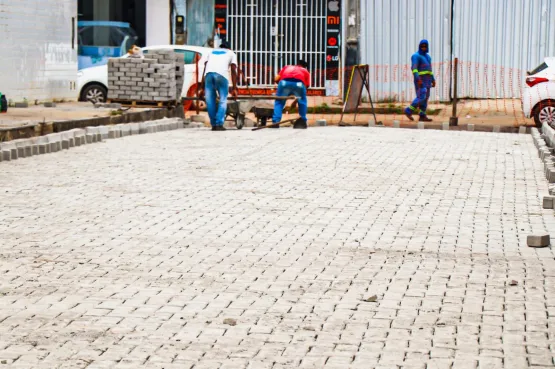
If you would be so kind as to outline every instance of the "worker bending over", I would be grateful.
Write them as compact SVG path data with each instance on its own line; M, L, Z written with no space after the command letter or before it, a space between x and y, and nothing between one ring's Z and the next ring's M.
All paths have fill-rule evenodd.
M214 49L209 55L205 66L205 75L202 82L203 89L200 94L205 95L208 113L212 127L212 131L225 131L224 123L226 115L227 105L227 101L229 90L229 70L231 70L232 96L237 97L237 57L235 53L231 51L229 46L224 40L218 49ZM219 96L219 103L216 101Z
M299 60L296 65L289 65L284 67L275 78L275 82L278 83L277 93L277 97L287 97L291 95L298 97L299 114L301 118L294 124L294 128L299 129L307 129L307 113L308 109L307 90L310 86L311 77L307 69L308 65L305 61ZM274 124L281 121L284 107L286 103L286 100L276 100L274 104L274 111L272 120Z

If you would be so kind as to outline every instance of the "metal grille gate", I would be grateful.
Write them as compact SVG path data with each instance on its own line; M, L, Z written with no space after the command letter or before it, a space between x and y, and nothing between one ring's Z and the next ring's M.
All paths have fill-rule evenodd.
M266 87L274 85L273 78L284 65L295 64L299 57L307 61L312 75L312 88L325 88L326 38L326 0L228 0L227 13L227 29L228 39L233 50L237 53L240 66L252 86L261 87Z

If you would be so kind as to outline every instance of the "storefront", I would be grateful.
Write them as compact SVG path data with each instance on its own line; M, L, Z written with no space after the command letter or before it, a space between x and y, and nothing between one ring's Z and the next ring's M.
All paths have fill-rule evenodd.
M309 94L335 96L339 95L339 84L342 41L341 34L343 6L341 0L187 0L187 19L194 19L194 22L187 22L187 44L205 46L219 43L220 38L228 41L232 49L237 53L241 71L252 88L248 93L263 94L274 94L274 75L285 65L295 63L300 57L308 62L313 82Z
M340 0L215 0L214 9L214 28L217 38L226 39L238 56L241 70L251 86L256 88L249 92L262 94L273 93L274 77L284 65L294 64L300 57L308 62L312 78L312 84L309 94L335 96L339 95L339 74L341 59L341 39L342 5ZM204 0L188 0L192 2Z

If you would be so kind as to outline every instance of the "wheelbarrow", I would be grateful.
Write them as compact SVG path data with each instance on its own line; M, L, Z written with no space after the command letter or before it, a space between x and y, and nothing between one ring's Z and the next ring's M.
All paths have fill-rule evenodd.
M256 118L256 125L259 126L266 126L268 121L272 121L271 120L274 113L274 109L270 108L265 108L253 107L253 112Z
M237 129L242 129L244 126L246 112L240 109L240 103L249 100L275 100L280 99L284 100L291 99L297 99L293 97L284 97L262 96L258 97L250 96L243 96L237 99L233 98L228 100L226 115L226 121L234 121ZM274 110L273 108L263 108L254 106L251 111L254 113L256 120L256 127L263 127L267 125L268 121L272 121Z
M236 127L239 131L244 127L245 119L245 113L241 111L240 106L241 100L228 100L225 121L234 121Z

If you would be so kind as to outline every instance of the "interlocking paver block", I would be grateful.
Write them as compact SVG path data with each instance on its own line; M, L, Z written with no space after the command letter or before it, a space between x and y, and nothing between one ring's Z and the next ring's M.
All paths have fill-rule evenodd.
M527 242L528 246L533 247L544 247L549 246L550 242L550 235L548 234L543 234L541 235L529 235L527 238Z
M207 128L137 135L73 149L66 155L48 155L1 165L0 203L5 205L0 212L0 355L7 367L170 368L447 368L454 369L547 367L553 358L551 326L553 316L555 256L552 248L528 248L527 235L549 234L555 227L553 212L542 210L543 196L549 192L542 162L537 158L533 135L519 135L429 130L347 129L323 127L301 135L291 129L213 133ZM150 123L129 125L131 132L154 127ZM75 131L76 144L85 131ZM39 149L49 142L36 140ZM236 325L223 324L232 318Z

